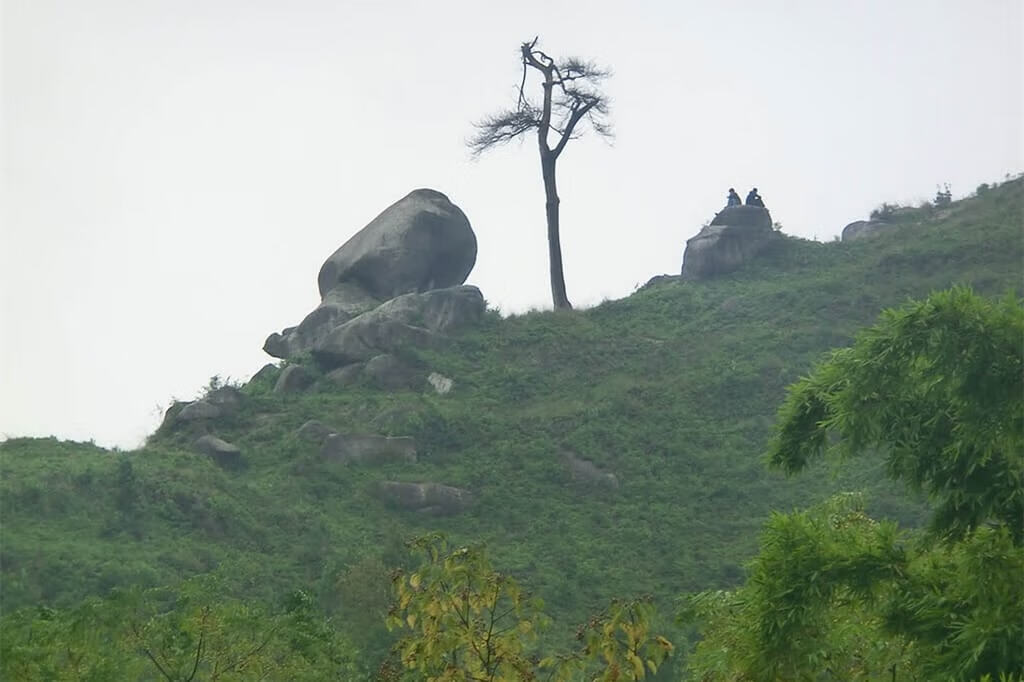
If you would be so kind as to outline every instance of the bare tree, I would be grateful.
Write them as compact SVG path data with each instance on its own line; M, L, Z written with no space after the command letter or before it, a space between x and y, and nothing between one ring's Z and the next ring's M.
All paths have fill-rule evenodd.
M610 99L600 90L601 82L610 75L609 71L577 58L569 58L557 61L537 48L538 37L521 45L523 72L516 107L493 114L476 123L477 133L467 142L475 157L500 144L509 142L532 130L537 131L546 201L546 217L548 233L551 289L554 309L572 309L566 293L560 243L559 204L556 181L556 162L570 140L578 138L582 132L580 123L586 121L599 136L610 137L611 131L606 119ZM526 81L531 68L543 76L541 104L537 104L526 95ZM553 148L548 140L552 130L555 135Z

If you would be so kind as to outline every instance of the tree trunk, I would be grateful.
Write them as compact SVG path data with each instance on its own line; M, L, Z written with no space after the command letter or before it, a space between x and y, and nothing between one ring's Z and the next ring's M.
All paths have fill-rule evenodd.
M571 310L572 306L567 297L565 285L560 242L559 217L559 208L560 200L557 194L555 172L556 156L551 152L541 151L542 170L546 199L546 216L548 232L550 278L553 305L556 310L562 309Z

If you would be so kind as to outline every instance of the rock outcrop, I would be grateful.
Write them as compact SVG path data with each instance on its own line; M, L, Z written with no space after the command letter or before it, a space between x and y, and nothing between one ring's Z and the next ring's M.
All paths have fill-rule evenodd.
M439 192L420 188L393 204L330 256L322 266L317 279L322 302L296 326L268 336L263 349L272 356L291 359L310 353L328 369L366 361L404 346L429 347L442 335L479 321L486 305L478 288L462 285L476 261L476 238L464 213Z
M472 494L464 489L432 482L416 483L389 481L382 481L377 484L375 492L378 498L393 506L426 514L441 515L450 515L466 510L472 503Z
M427 381L438 395L445 395L449 393L454 386L454 380L436 372L432 372L427 376Z
M393 437L374 435L359 435L331 433L324 440L320 454L326 459L347 464L352 463L378 464L393 462L415 463L417 459L415 442L412 438L403 436Z
M479 288L464 285L420 293L406 294L393 299L335 328L311 349L314 357L326 367L336 367L368 360L382 353L391 353L405 346L429 347L439 341L439 335L459 330L479 320L484 314L485 302Z
M232 414L240 408L244 398L242 392L234 386L222 386L211 391L201 399L189 402L175 402L168 410L160 427L161 430L186 422L200 423L219 418L223 416Z
M752 206L733 206L724 209L694 237L687 241L681 274L683 280L699 280L706 279L733 271L754 258L768 243L779 237L773 228L772 218L766 208Z
M859 220L851 223L844 227L841 234L841 241L846 242L869 237L894 226L890 223L873 220Z

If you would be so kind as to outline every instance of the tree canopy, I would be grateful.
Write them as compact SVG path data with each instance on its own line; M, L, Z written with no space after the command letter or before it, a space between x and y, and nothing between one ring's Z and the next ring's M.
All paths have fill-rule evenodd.
M691 679L760 680L845 680L1018 679L1024 667L1024 549L1021 542L1022 449L1024 306L1013 296L989 302L965 288L955 288L883 313L879 322L859 335L852 347L837 351L789 390L769 452L769 462L791 473L803 471L811 460L832 449L847 457L883 452L892 477L928 492L935 504L930 533L920 537L866 517L857 497L843 496L810 511L773 515L762 533L760 551L743 586L732 592L706 592L692 597L682 618L703 624L703 637L689 663Z
M814 459L832 449L845 458L883 451L891 477L928 492L936 506L931 528L941 535L961 536L989 520L1006 524L1018 545L1024 536L1024 308L1016 297L1009 295L998 301L985 300L966 288L958 287L883 313L878 323L860 333L851 347L835 351L807 377L792 385L779 414L778 428L768 455L770 463L790 473L801 471Z

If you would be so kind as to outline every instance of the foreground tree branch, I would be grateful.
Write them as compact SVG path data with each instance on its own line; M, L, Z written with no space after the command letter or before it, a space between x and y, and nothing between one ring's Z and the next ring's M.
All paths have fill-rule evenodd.
M537 48L538 38L520 45L523 72L516 107L486 117L474 124L478 132L466 142L475 156L536 129L545 191L545 210L548 234L550 278L553 304L556 309L571 309L565 286L560 239L559 209L560 203L556 180L556 162L570 140L578 138L582 131L581 124L585 122L600 136L611 137L611 127L607 120L609 100L599 87L611 73L589 62L573 57L558 61ZM542 77L540 104L534 104L526 92L527 78L534 71Z

